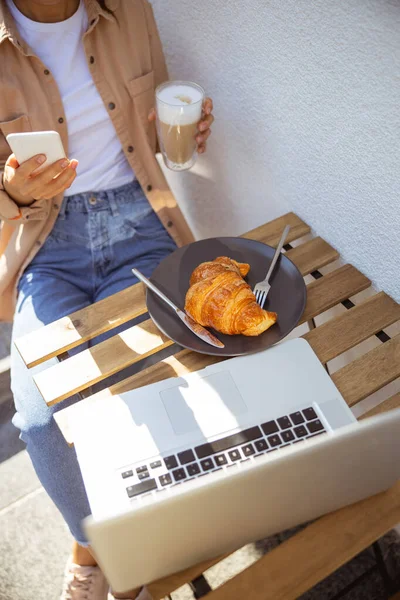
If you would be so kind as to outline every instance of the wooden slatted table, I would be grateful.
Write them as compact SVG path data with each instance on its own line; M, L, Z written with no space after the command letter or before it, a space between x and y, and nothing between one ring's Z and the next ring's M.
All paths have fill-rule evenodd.
M297 265L303 276L312 274L315 280L307 286L307 302L301 323L306 323L342 302L348 310L303 334L324 365L328 362L372 336L377 335L382 343L332 374L333 380L347 402L352 407L379 389L400 377L400 335L391 338L381 331L400 320L400 305L383 292L372 294L365 300L355 305L347 300L370 286L370 281L351 264L339 265L337 251L319 237L310 238L310 227L294 214L290 213L249 232L243 236L276 246L285 224L291 225L286 248L288 257ZM209 594L210 600L266 600L294 600L382 536L400 521L400 481L388 491L320 518L260 559L244 571ZM149 319L36 374L35 381L48 405L54 405L75 393L87 391L92 385L132 365L173 345ZM65 358L66 352L95 337L146 313L144 287L138 284L17 340L17 346L28 367L36 366L53 357ZM78 417L82 404L95 406L101 399L173 376L180 376L212 364L217 358L182 350L98 393L89 396L67 409L60 410L55 417L68 443L72 444L69 421ZM193 580L221 559L201 564L149 585L155 599L161 599L184 584ZM400 407L400 393L383 402L363 417ZM333 263L336 268L324 276L318 270ZM300 241L294 248L290 242Z

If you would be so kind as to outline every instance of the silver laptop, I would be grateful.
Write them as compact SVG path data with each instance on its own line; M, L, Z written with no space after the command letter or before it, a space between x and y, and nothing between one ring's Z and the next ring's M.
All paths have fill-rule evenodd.
M80 417L73 422L75 446L93 515L84 522L85 531L114 590L122 592L158 579L202 561L236 549L248 543L304 522L388 488L400 477L400 410L358 423L307 342L299 339L280 344L262 353L231 359L178 379L173 377L176 358L169 359L171 379L96 402L96 410L92 412L90 399L81 403Z

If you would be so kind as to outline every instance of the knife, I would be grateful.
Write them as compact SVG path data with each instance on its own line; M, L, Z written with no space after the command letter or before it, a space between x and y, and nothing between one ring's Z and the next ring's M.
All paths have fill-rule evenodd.
M188 328L198 337L207 343L218 348L225 348L224 344L215 336L202 326L195 321L185 312L177 306L160 290L139 271L133 267L132 273L171 308Z

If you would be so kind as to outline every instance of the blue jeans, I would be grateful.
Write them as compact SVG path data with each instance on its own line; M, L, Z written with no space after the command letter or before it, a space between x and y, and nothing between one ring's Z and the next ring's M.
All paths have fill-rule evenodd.
M147 201L138 183L134 182L114 190L96 193L86 193L65 198L59 216L51 233L44 245L27 268L19 283L17 304L13 328L13 339L30 332L136 283L131 271L134 266L149 276L163 258L175 250L176 246ZM29 371L12 344L11 357L11 378L16 410L12 423L21 430L21 435L40 481L62 514L76 541L82 545L88 545L81 526L81 520L91 513L75 452L68 446L53 418L54 412L79 400L75 396L51 408L46 405L32 379L32 375L58 361L54 359Z

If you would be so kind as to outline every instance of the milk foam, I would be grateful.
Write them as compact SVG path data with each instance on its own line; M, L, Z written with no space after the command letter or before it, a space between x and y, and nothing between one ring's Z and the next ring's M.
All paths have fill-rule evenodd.
M161 88L157 93L157 108L159 119L163 122L172 125L188 125L199 121L201 117L203 93L198 88L185 84L171 84Z

